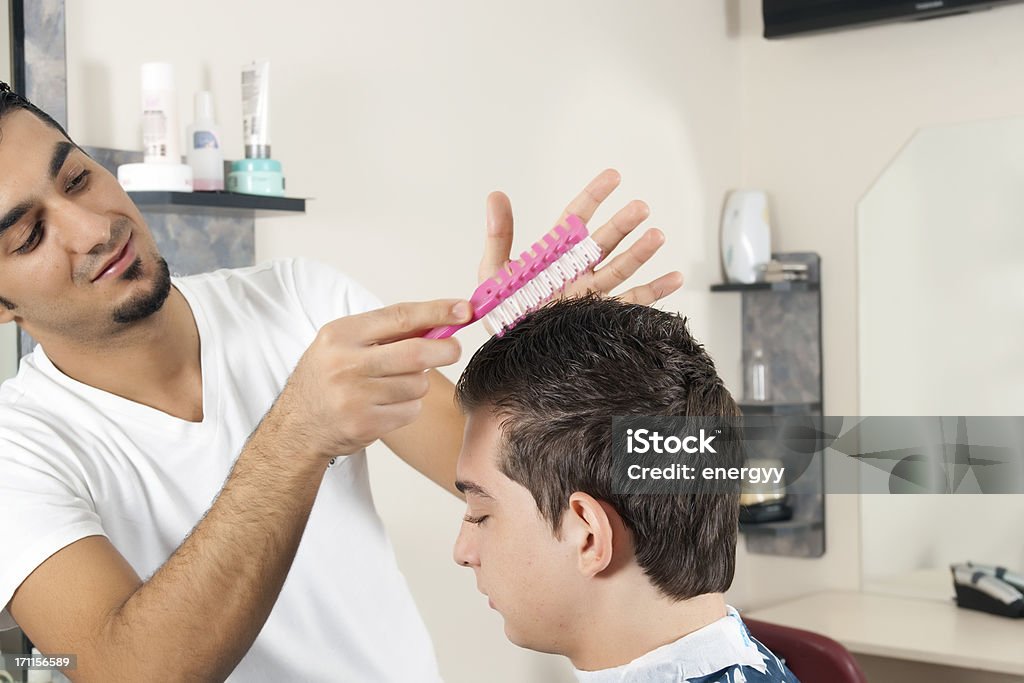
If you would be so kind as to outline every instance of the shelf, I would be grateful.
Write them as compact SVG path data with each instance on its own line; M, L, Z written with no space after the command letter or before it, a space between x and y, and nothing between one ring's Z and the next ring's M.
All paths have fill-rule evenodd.
M791 415L814 414L820 413L822 409L821 401L809 402L776 402L768 401L762 402L741 400L736 403L745 415Z
M300 198L264 196L224 192L200 192L138 191L127 193L140 210L152 212L215 215L242 217L268 217L290 215L305 212L306 199Z
M744 534L764 536L780 536L810 531L821 531L825 528L823 520L791 520L780 522L770 522L758 524L740 524L739 531Z
M760 282L750 284L738 283L726 283L714 284L709 289L714 292L743 292L766 291L777 291L781 292L794 291L819 291L820 287L820 283L816 281L787 281L774 283Z

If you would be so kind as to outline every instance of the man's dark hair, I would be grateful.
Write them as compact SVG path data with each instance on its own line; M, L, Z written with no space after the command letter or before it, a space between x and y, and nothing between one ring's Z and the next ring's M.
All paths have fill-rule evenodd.
M15 110L22 109L30 112L46 124L54 128L70 141L70 137L62 126L48 114L34 105L22 95L12 90L6 82L0 81L0 121L8 113Z
M589 295L554 302L527 316L505 335L493 337L476 352L457 384L457 400L465 411L492 410L501 423L500 469L506 476L527 488L557 536L570 495L578 490L612 505L632 534L636 561L657 588L666 596L679 600L728 589L734 576L739 505L737 493L651 494L615 494L612 481L612 416L700 416L733 418L739 415L738 407L717 374L712 359L688 331L685 318L652 308Z

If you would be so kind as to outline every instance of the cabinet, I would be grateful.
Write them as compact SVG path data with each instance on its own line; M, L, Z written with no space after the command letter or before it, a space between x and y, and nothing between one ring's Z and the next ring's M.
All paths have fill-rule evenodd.
M795 282L712 285L712 292L739 293L742 298L742 351L745 368L756 350L762 349L769 376L769 401L752 401L742 397L738 402L745 416L788 416L794 420L804 416L823 416L820 256L812 252L773 253L773 258L783 261L805 263L808 267L808 280ZM808 460L805 454L795 453L778 444L759 442L749 448L749 458L780 458L787 471L788 504L793 508L792 520L740 525L748 552L805 557L818 557L825 553L825 529L824 465L822 456ZM744 371L743 397L751 396L749 372ZM788 475L795 470L803 473L791 481Z

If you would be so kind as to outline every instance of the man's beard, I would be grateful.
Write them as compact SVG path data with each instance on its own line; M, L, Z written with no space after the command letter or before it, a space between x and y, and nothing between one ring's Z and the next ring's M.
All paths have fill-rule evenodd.
M169 268L165 259L159 258L157 262L157 274L153 288L150 292L140 294L125 303L113 312L112 316L115 323L122 324L129 324L147 318L161 309L170 294L171 282ZM121 278L129 281L142 279L144 275L141 259L137 259L122 273Z

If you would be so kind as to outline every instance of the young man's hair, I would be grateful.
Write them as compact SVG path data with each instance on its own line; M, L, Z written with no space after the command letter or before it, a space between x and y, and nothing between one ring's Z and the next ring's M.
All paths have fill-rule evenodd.
M528 489L557 536L571 493L581 491L612 505L632 534L636 562L663 595L679 600L728 589L733 579L739 510L738 493L650 494L619 495L612 491L612 416L701 416L733 418L739 415L738 407L716 372L713 361L688 331L685 318L648 307L592 296L556 301L527 316L505 335L493 337L476 352L457 384L457 400L465 411L492 410L502 424L499 467L506 476Z
M0 122L8 112L20 109L28 111L34 115L46 124L57 130L66 138L70 139L64 128L48 114L33 104L22 95L12 90L6 82L0 81Z

